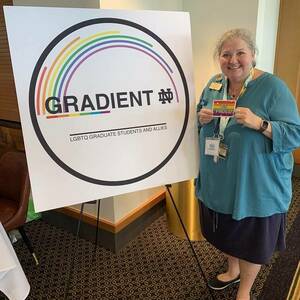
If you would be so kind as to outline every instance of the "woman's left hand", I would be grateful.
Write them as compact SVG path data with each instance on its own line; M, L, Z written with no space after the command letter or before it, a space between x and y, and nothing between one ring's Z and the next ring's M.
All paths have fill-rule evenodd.
M252 129L259 130L262 120L259 116L255 115L249 108L243 107L237 107L235 110L235 115L234 115L237 122L238 123L243 125L247 127Z

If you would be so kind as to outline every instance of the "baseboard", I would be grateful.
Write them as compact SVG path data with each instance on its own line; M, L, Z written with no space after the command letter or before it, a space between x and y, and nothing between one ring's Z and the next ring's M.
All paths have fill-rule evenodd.
M103 219L100 219L98 229L98 244L117 253L129 242L134 238L155 220L163 214L165 210L165 192L158 194L150 199L145 203L135 209L135 210L115 224ZM45 212L42 213L42 219L51 224L69 231L75 235L80 214L78 210L69 207ZM97 221L96 217L88 214L83 213L81 226L80 227L80 237L84 238L91 241L95 241Z

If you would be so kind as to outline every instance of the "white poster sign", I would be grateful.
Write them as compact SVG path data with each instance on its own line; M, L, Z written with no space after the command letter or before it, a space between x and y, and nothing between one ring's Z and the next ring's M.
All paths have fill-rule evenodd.
M5 7L4 9L23 133L35 207L37 211L46 210L189 179L196 177L198 166L198 151L192 65L190 22L188 13L177 12L129 11L23 7Z

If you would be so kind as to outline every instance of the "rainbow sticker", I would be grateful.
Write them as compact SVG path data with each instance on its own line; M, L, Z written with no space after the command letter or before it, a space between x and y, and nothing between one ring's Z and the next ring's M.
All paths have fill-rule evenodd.
M236 106L236 101L234 100L213 100L213 107L212 105L213 115L215 117L221 117L219 116L231 117L234 115L234 111Z

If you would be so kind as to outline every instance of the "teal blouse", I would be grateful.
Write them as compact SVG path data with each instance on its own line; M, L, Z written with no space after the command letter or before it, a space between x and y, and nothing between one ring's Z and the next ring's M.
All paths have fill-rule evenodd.
M237 101L237 106L248 107L254 113L272 124L272 139L267 138L261 133L238 124L233 117L229 120L224 133L224 142L228 147L228 154L225 160L220 159L216 164L211 156L204 155L205 143L205 138L213 136L216 119L201 127L199 132L200 146L200 171L196 183L196 195L208 208L220 213L231 214L233 219L239 220L246 217L264 217L287 211L290 203L292 194L291 177L293 166L293 157L291 152L300 146L300 119L295 99L284 82L272 74L265 73L249 83L245 92ZM217 75L210 80L201 97L202 101L198 105L198 111L201 105L208 108L212 108L212 99L223 99L224 76ZM213 90L209 88L211 82L218 82L222 84L220 91Z

